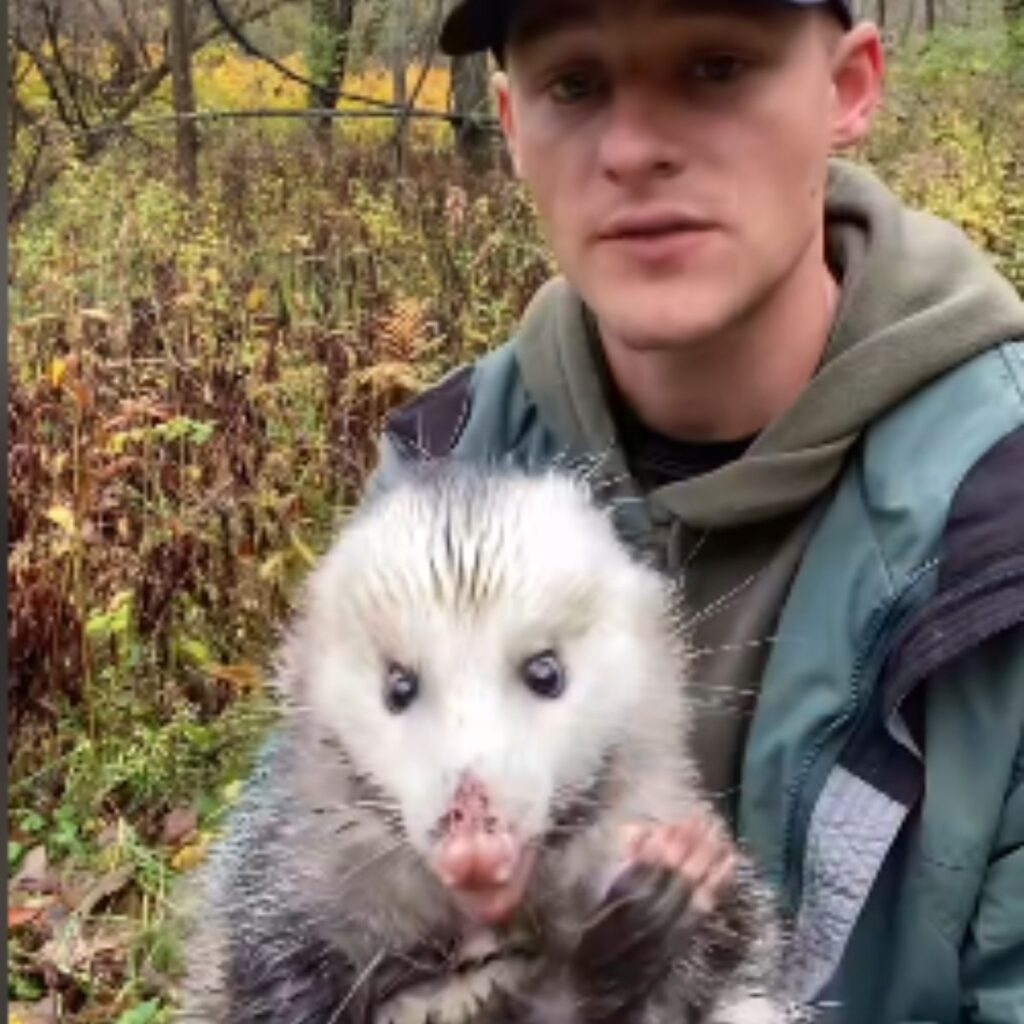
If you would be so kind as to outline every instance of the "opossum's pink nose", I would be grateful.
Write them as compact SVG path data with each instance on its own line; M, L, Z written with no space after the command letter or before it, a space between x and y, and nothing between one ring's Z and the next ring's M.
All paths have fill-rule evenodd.
M501 831L500 823L492 811L489 795L485 786L477 777L470 773L464 773L460 779L449 809L441 818L440 829L442 835L475 834L480 832L495 833Z
M495 924L509 917L521 903L534 860L512 829L493 813L486 789L476 778L467 775L461 781L449 809L439 823L439 840L433 860L433 868L442 882L450 891L460 910L481 923Z

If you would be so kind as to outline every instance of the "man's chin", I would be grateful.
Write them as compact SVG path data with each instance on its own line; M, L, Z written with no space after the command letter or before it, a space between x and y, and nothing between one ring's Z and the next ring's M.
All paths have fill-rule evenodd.
M660 277L610 272L608 267L593 267L597 272L568 275L597 319L602 334L629 348L638 350L676 348L721 334L734 322L742 305L734 279L726 283L709 280L709 274L692 273Z
M682 347L699 344L722 333L729 325L730 319L723 304L712 305L704 295L700 301L688 301L684 295L666 296L653 289L617 290L615 294L606 293L588 305L595 316L604 339L633 351L650 351L677 350Z

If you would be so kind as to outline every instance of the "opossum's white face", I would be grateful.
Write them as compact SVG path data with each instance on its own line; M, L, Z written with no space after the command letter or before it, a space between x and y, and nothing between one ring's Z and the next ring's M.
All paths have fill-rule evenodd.
M665 657L665 591L656 574L636 564L617 541L607 518L590 504L581 485L565 477L457 473L396 490L356 520L330 553L312 583L305 631L303 699L339 741L356 771L370 784L361 788L368 809L396 813L409 840L475 917L499 920L520 897L534 849L587 819L616 758L629 746L644 745L649 730L678 730L678 708L670 698L679 666Z

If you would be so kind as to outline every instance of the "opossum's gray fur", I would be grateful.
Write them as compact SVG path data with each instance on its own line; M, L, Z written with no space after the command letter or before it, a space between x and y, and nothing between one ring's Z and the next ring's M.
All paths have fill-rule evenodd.
M662 869L634 867L624 872L615 839L626 822L678 822L703 806L686 746L685 664L667 584L624 551L608 519L573 476L438 467L374 501L349 524L312 578L280 668L280 686L288 698L285 716L207 868L190 939L182 1021L210 1024L408 1024L619 1024L778 1024L798 1018L780 999L778 939L769 904L742 863L737 886L708 917L693 915L680 878ZM468 927L423 859L426 838L466 763L494 782L498 796L544 842L524 905L513 926L495 931ZM426 700L449 701L444 735L408 716L389 716L380 695L388 658L418 665ZM545 703L518 686L508 667L537 648L558 649L570 679L563 699Z

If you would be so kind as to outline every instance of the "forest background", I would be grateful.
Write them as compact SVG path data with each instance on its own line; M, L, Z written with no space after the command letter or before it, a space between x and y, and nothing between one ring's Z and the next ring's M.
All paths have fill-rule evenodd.
M446 63L435 51L443 0L9 0L9 599L8 986L12 1024L62 1021L143 1024L170 1019L180 954L172 924L176 881L200 863L275 712L266 685L271 655L300 580L363 487L383 414L448 370L504 339L532 292L552 269L527 200L509 173L490 121L486 57ZM884 27L890 59L887 106L861 154L907 200L958 222L1024 290L1024 0L865 0L860 9Z

